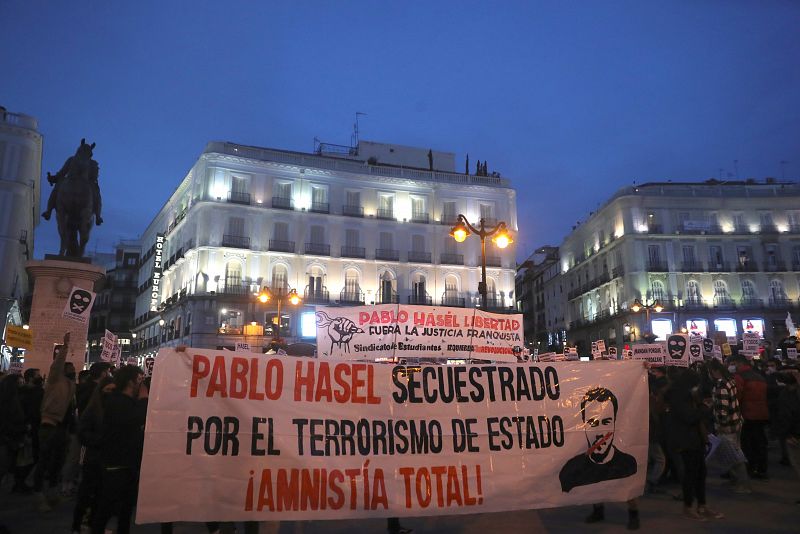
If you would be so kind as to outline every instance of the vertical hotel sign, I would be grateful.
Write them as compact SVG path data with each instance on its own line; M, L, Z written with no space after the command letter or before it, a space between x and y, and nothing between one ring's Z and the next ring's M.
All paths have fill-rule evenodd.
M165 234L157 232L156 237L152 275L151 282L151 294L150 311L156 311L159 303L161 276L163 272L163 267L162 258L165 239Z

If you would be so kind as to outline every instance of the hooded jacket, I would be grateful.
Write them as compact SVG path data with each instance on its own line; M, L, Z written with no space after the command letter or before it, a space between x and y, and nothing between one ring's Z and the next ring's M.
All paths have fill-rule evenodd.
M74 398L75 390L75 381L65 375L64 370L68 349L65 345L59 351L52 363L45 383L44 394L41 407L41 424L59 425L63 421Z

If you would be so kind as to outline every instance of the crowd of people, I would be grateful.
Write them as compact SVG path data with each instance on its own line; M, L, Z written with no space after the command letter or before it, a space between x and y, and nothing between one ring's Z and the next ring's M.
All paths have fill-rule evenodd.
M48 512L60 499L75 498L71 530L79 534L85 527L94 534L103 534L112 517L117 517L117 533L129 533L136 495L143 445L149 383L140 367L129 365L116 369L108 363L98 362L76 376L74 365L66 360L70 335L66 335L45 377L39 369L28 369L21 375L10 374L0 378L0 482L8 475L14 478L11 492L34 495L39 512ZM664 485L671 480L679 483L684 517L698 522L724 518L708 505L706 497L706 477L711 468L730 481L730 491L739 494L751 494L753 480L768 480L768 440L773 437L780 445L780 463L800 473L800 367L794 362L784 365L779 359L751 360L735 354L724 362L715 359L697 363L686 369L675 367L649 367L649 447L645 494L665 493ZM628 529L640 528L637 499L628 502ZM603 504L595 504L586 522L605 520ZM411 532L393 518L388 523L390 533ZM258 532L257 523L245 523L244 532ZM209 532L219 531L219 523L206 523ZM162 524L162 533L172 532L172 524Z
M69 337L67 333L44 377L39 369L28 368L22 376L13 374L0 378L0 481L9 473L15 479L11 492L34 495L39 512L48 512L62 499L75 497L72 532L81 532L84 525L94 534L103 534L112 517L117 516L117 533L129 533L132 514L135 505L138 471L141 459L148 394L148 384L141 369L129 364L115 370L109 363L97 362L77 376L75 366L66 360L69 349Z

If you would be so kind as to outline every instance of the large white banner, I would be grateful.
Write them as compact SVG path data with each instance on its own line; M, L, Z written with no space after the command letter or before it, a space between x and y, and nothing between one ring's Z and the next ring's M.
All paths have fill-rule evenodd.
M647 466L648 429L647 376L642 362L629 361L416 366L238 354L230 351L190 350L181 353L162 349L156 359L149 405L137 511L137 523L176 521L304 520L468 514L628 500L642 494Z
M500 361L517 361L517 354L521 355L524 344L522 314L494 314L471 308L440 307L392 304L363 307L317 307L316 315L318 355L326 359L374 359L378 357L407 357L470 358Z

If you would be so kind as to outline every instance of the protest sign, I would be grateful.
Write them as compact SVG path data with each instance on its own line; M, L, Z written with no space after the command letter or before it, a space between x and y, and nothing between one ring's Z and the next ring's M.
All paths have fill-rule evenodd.
M246 353L252 352L251 349L250 344L246 342L238 342L238 340L235 344L235 352L248 352Z
M101 341L102 346L102 350L100 356L101 361L106 362L111 362L113 356L115 352L118 341L118 336L117 336L108 330L106 330L103 338Z
M702 341L694 341L689 343L689 351L690 363L693 363L703 361L703 348Z
M665 347L664 343L653 343L651 344L644 344L634 345L631 347L632 355L632 359L640 361L645 361L655 366L663 366L665 357Z
M145 376L152 376L153 369L155 361L155 358L151 357L147 357L144 361L144 366Z
M156 359L148 410L137 510L137 523L178 521L309 520L468 514L594 503L599 500L622 502L642 494L647 464L648 434L648 389L646 371L639 362L453 365L413 366L303 358L246 356L232 352L188 349L187 353L164 349Z
M574 361L579 361L579 357L578 352L576 347L564 347L564 353L567 357L567 360Z
M633 350L631 349L624 349L623 352L623 359L628 360L634 359L633 358Z
M727 357L732 355L732 350L730 344L726 342L725 342L721 344L721 350L723 355Z
M126 364L129 365L134 365L134 366L138 365L138 358L134 356L129 356L126 360Z
M786 353L787 351L787 359L796 360L798 359L798 352L796 348L787 348Z
M742 336L742 351L750 353L757 353L759 348L760 342L760 335L756 332L744 332Z
M67 303L63 311L62 316L84 324L88 323L91 310L96 294L93 292L77 287L73 287L67 300Z
M543 362L550 362L555 361L556 353L554 352L548 352L544 353L541 353L537 355L538 360L536 361Z
M12 347L21 348L28 350L32 350L33 344L33 334L31 330L19 326L8 324L6 325L5 344Z
M316 316L318 353L321 359L374 359L380 357L399 357L477 358L488 360L517 362L515 348L519 351L524 346L522 314L497 314L485 312L474 308L461 308L387 304L365 307L317 307Z
M666 366L688 367L690 358L689 342L688 335L684 334L673 334L668 337L667 342L666 352L664 360Z
M8 373L14 375L12 374L22 375L23 373L24 365L22 361L15 360L9 363Z
M720 346L715 344L712 349L712 357L719 360L723 360L723 356L721 347Z
M606 352L606 348L605 341L603 340L599 340L595 343L597 343L597 350L601 353Z
M610 359L617 359L617 347L615 346L610 346L612 347L608 347L608 355Z
M703 338L702 342L703 352L704 357L712 357L714 349L714 343L712 339L708 338Z

